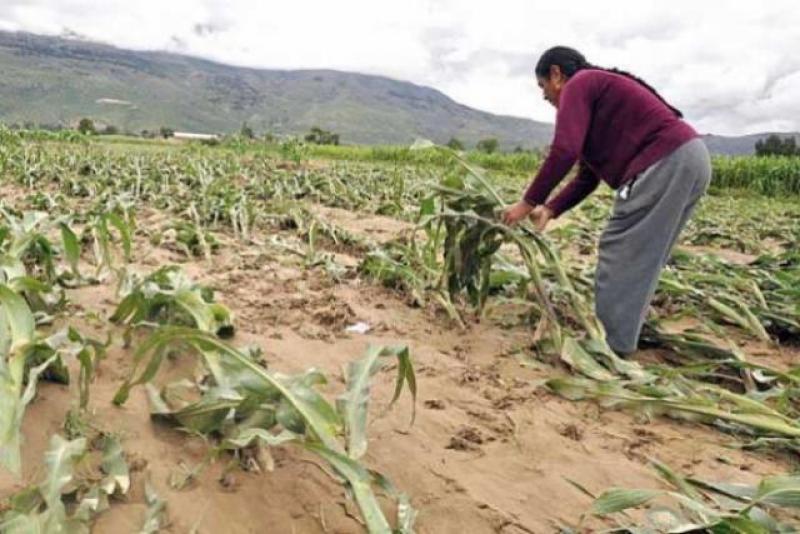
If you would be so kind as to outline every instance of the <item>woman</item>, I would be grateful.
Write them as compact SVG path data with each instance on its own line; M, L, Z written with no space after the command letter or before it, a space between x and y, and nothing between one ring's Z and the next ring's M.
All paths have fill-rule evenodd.
M681 112L671 106L648 84L626 72L592 66L576 49L556 47L544 52L534 70L545 99L557 108L555 132L549 155L521 200L506 210L503 216L505 224L513 224L529 216L541 232L549 221L575 206L594 190L601 179L617 191L612 214L600 239L595 285L596 313L605 328L610 347L622 356L635 351L642 326L662 269L679 234L710 181L711 169L708 151L695 130L683 120ZM579 166L576 176L551 199L550 194L577 161Z

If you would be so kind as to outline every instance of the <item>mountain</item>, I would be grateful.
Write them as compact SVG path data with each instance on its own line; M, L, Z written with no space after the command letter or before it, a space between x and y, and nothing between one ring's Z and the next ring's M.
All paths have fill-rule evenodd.
M789 133L773 132L769 132L740 136L722 136L709 134L704 136L703 138L711 153L722 155L747 155L755 153L755 145L757 141L761 141L774 134L784 138L794 136L798 144L800 144L800 132Z
M453 136L472 147L482 138L496 137L504 148L543 146L550 141L553 125L515 117L495 115L462 105L434 89L384 77L327 70L270 70L236 67L172 53L130 51L95 42L14 32L0 32L0 122L75 125L81 117L89 117L101 124L110 124L126 131L156 130L164 125L177 130L220 133L238 131L245 121L256 133L301 134L316 126L339 133L344 143L385 144L408 144L420 136L444 144Z
M272 70L235 67L193 57L169 53L132 51L86 40L74 35L70 38L41 36L23 32L0 32L0 122L75 126L81 117L91 117L97 124L113 125L124 131L156 130L163 126L178 130L212 133L237 132L245 121L256 133L303 134L315 126L338 133L344 143L375 144L408 144L420 136L443 144L454 136L470 147L485 138L496 137L504 149L542 147L551 141L553 125L515 117L495 115L460 104L435 89L384 77L328 70ZM753 154L755 141L768 137L769 133L740 136L703 136L712 154Z

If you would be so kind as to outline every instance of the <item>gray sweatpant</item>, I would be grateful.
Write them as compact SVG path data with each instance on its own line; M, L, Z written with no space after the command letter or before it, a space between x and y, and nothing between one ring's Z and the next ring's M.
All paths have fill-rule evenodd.
M711 176L710 156L702 140L695 139L686 143L636 176L631 186L620 188L617 192L612 214L599 241L599 257L595 279L596 314L606 329L608 345L619 354L628 354L636 350L639 336L662 269L667 262L672 248L699 199L707 189Z

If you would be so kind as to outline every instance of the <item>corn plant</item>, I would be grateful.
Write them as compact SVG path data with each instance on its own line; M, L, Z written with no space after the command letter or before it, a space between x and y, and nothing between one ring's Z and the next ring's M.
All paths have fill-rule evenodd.
M406 347L378 347L370 349L364 359L351 364L348 369L348 389L334 408L314 387L325 382L325 376L313 369L300 375L290 376L268 371L248 354L231 347L209 332L179 327L162 327L137 348L131 373L114 398L116 405L126 402L132 387L152 381L167 351L177 347L187 347L200 356L209 376L196 383L167 386L161 392L148 388L154 416L199 433L219 436L221 448L235 450L255 444L271 446L295 441L325 459L343 479L355 498L370 532L389 533L391 529L371 489L374 484L387 491L392 490L386 479L364 468L356 461L365 453L367 444L365 435L369 398L369 378L391 360L398 360L398 374L393 402L397 400L405 383L416 398L416 380ZM406 497L398 493L398 528L403 532L410 532L413 514ZM201 395L199 400L186 402L179 393L187 388ZM339 440L342 433L346 436L345 445Z
M669 346L683 362L683 367L648 366L620 359L608 347L602 327L591 310L590 283L570 265L565 265L548 241L527 228L508 228L496 222L495 214L505 203L483 171L457 157L457 171L447 174L431 196L421 202L419 227L427 239L420 244L412 237L402 249L395 243L369 254L361 270L425 295L438 294L451 312L458 313L460 295L466 294L467 302L480 312L498 280L515 285L517 294L529 287L538 321L535 337L540 355L555 355L572 370L585 378L552 379L548 384L553 392L574 400L594 399L609 407L635 408L653 416L660 414L703 422L737 433L742 439L788 448L796 447L800 429L796 423L797 382L793 374L751 364L735 345L721 346L704 333L666 334L657 327L648 329L643 340L652 346ZM717 324L730 324L762 340L771 341L771 334L782 332L784 339L795 331L797 316L793 253L776 258L765 256L759 260L766 268L754 279L747 279L742 269L706 257L677 253L663 283L667 289L660 296L668 303L677 299L707 311L716 320L708 322L710 332L719 334ZM504 242L515 246L523 265L522 271L509 269L509 254L500 249ZM771 277L780 261L782 268L776 283ZM727 388L715 385L724 375ZM494 269L498 261L504 268L503 274ZM691 278L692 283L685 283L675 276Z
M31 191L55 189L59 199L90 198L96 203L84 229L85 242L94 242L98 265L114 261L108 245L117 240L124 246L124 232L102 213L117 213L126 223L131 212L125 199L164 210L192 227L182 234L191 253L208 256L213 232L229 229L243 242L256 241L263 228L295 229L309 245L298 252L309 266L328 263L320 246L353 248L366 253L361 272L403 292L414 305L438 304L459 325L465 328L471 313L485 317L503 301L525 302L526 319L534 322L537 355L563 362L575 374L623 388L627 395L648 397L645 384L665 388L671 402L681 403L691 390L691 398L728 409L730 400L700 386L715 384L791 419L797 415L794 372L757 366L737 346L716 341L749 337L771 345L797 342L800 337L800 278L796 251L800 230L800 215L793 201L709 196L685 232L685 243L728 247L760 256L748 265L734 265L704 254L676 252L665 270L654 304L656 312L643 342L670 350L674 365L641 365L620 360L606 346L602 329L592 313L591 268L586 260L562 261L553 244L587 255L594 253L598 231L607 214L611 196L604 190L572 211L571 222L552 231L546 239L526 227L510 229L498 223L495 214L504 206L505 184L514 186L515 195L521 185L516 175L536 169L539 157L528 153L517 156L457 154L438 148L303 147L298 161L317 155L336 160L324 167L285 164L277 160L274 149L239 143L234 151L221 149L212 153L203 148L134 154L79 143L44 145L28 135L0 131L5 175ZM783 197L796 190L795 162L770 158L733 159L714 159L714 188L745 188ZM365 241L356 242L308 208L296 210L308 202L363 212L383 213L418 223L415 229L379 247ZM34 258L28 265L5 257L0 262L0 279L24 297L42 323L58 291L47 291L46 258ZM168 322L215 327L205 313L178 306L122 320L128 325ZM68 226L61 227L63 247L49 246L57 260L60 247L73 279L79 279L80 252ZM696 318L703 331L665 334L657 322L680 313ZM792 439L738 427L737 435L749 437L749 444L794 446ZM0 228L0 251L6 251L14 239ZM487 176L476 164L510 174ZM724 420L704 417L705 421L725 429ZM124 296L140 281L125 285ZM69 284L64 272L58 282ZM40 206L53 204L39 197Z
M359 271L370 278L379 281L386 287L398 290L410 297L411 302L415 305L424 306L429 299L429 290L433 281L439 272L436 265L431 266L415 249L415 243L406 239L398 239L379 248L375 248L369 252L359 266ZM450 303L441 292L437 292L435 296L439 298L445 308L452 311L451 316L460 323L461 319Z
M758 255L770 251L766 245L770 242L788 249L792 248L800 238L800 217L796 201L790 197L778 199L753 196L734 197L727 195L706 195L702 205L693 215L682 235L681 241L686 244L708 246L745 253ZM753 224L753 220L758 220L759 224Z
M712 534L731 533L778 534L794 532L794 526L800 517L793 509L800 508L800 476L776 476L764 478L755 486L707 481L681 476L662 463L653 462L659 474L670 486L669 490L613 488L605 491L593 501L590 514L601 517L626 517L616 521L620 526L609 532L637 534L652 533L707 532ZM643 521L633 524L625 511L650 506ZM793 519L792 523L784 522L789 516ZM582 491L589 493L584 488L575 484Z
M151 235L150 241L151 245L160 245L180 252L189 258L200 257L210 259L212 254L219 250L219 242L212 232L206 230L192 222L181 220L170 221L160 232Z
M92 218L88 229L92 240L96 266L95 277L99 276L105 270L114 270L115 263L112 248L113 237L111 227L117 231L123 254L124 263L130 263L132 256L133 241L132 236L134 226L132 217L112 211L100 213Z
M649 375L636 364L619 359L607 345L603 328L592 312L588 301L575 287L558 255L546 240L528 228L510 228L498 222L494 216L505 206L505 202L483 171L451 152L457 166L457 172L445 176L433 195L421 204L419 225L428 237L427 244L413 250L423 250L423 263L432 266L438 277L437 287L442 290L446 285L448 308L453 311L452 302L465 290L472 305L480 310L484 306L492 284L492 264L502 244L509 243L516 247L528 276L516 279L530 288L539 311L539 345L542 351L557 354L566 362L594 376L609 379L616 373L643 380ZM545 273L553 276L561 297L558 304L552 299ZM579 325L587 337L583 339L563 328L572 324ZM439 263L439 248L443 261Z
M547 386L560 395L571 400L596 399L604 406L632 409L649 416L664 414L674 418L719 425L720 427L747 435L771 436L795 440L800 437L800 425L795 418L790 417L753 397L734 393L718 386L700 384L686 380L672 380L643 385L614 381L603 382L575 377L549 379Z
M168 523L166 511L167 505L166 501L161 498L148 480L145 485L145 500L147 505L147 509L143 525L139 532L142 534L154 534L160 532Z
M39 377L49 378L64 383L69 383L69 375L64 360L75 356L81 364L80 388L82 408L88 401L88 389L93 369L102 358L109 341L104 344L82 336L77 330L71 328L48 337L37 334L34 316L23 297L5 285L0 285L0 372L0 405L4 406L0 412L0 464L18 475L21 469L21 427L25 409L34 397Z
M81 241L72 229L69 217L53 218L42 212L25 212L18 217L6 210L1 210L6 221L6 225L0 225L0 279L8 282L13 279L27 277L49 284L73 286L85 281L80 269L81 251ZM99 271L113 266L109 224L118 230L125 261L130 261L132 243L131 224L115 213L107 213L94 217L87 230L93 237ZM68 263L69 271L57 269L60 256ZM60 249L55 245L50 236L57 231L60 235ZM53 301L54 295L49 295L51 308L60 299ZM55 293L46 290L40 285L39 293ZM29 283L26 292L33 292L33 286ZM30 298L31 305L35 305L34 299ZM38 303L44 303L43 299L38 299Z
M719 187L747 189L770 196L796 195L800 193L800 158L788 156L747 156L745 157L717 157L713 159L713 187Z
M32 358L35 351L35 324L33 316L23 298L6 286L0 285L0 340L0 405L0 464L14 473L19 474L21 470L21 438L20 431L25 408L33 398L38 377L55 359L55 355L30 370L25 385L25 371L28 360Z
M762 341L769 341L774 337L784 341L800 338L800 309L797 304L800 293L800 263L796 252L790 251L779 254L765 254L756 259L752 265L741 266L725 262L712 255L691 254L685 251L679 251L674 254L670 268L665 271L661 281L660 290L663 306L693 307L715 318L716 322L734 326Z
M87 450L87 440L83 437L68 441L56 434L50 439L50 446L45 455L47 474L41 483L31 486L11 497L9 504L0 518L0 531L11 534L68 532L77 534L90 532L91 522L96 516L109 508L109 498L126 494L130 486L129 470L119 442L108 435L103 438L102 458L99 467L103 477L98 480L77 476L79 464L86 462Z
M37 277L49 282L55 280L55 260L57 252L51 241L47 238L46 233L53 222L45 212L27 212L17 217L5 210L1 211L8 225L0 230L0 245L4 245L3 256L3 263L8 266L20 270L18 266L24 266L24 270Z
M190 325L204 331L213 333L223 337L230 337L234 335L233 316L229 309L222 304L214 301L213 290L193 282L176 266L165 266L141 279L135 275L128 276L122 289L123 297L110 319L114 322L127 325L129 330L141 325L161 323Z

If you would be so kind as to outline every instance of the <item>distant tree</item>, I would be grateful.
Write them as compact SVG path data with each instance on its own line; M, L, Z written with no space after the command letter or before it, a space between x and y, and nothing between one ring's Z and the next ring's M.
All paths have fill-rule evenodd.
M244 122L240 130L240 135L245 138L250 139L254 139L255 135L253 129L245 122Z
M339 145L339 134L324 130L316 126L314 126L304 138L305 141L309 143L321 145Z
M96 129L92 120L88 118L83 118L79 120L78 129L79 132L85 135L91 135L96 133Z
M102 134L107 135L115 135L119 133L119 129L115 126L113 125L108 125L102 130Z
M172 128L166 127L161 127L159 131L159 134L165 139L167 139L174 136L174 131Z
M490 154L496 152L498 148L499 144L498 140L495 138L487 138L479 141L476 146L477 150Z
M525 150L519 145L518 145L514 148L513 152L518 154L519 153L523 153Z
M800 155L800 147L798 147L794 136L790 136L783 139L776 134L772 134L765 139L757 141L755 145L756 156L782 155L791 156L796 155Z
M800 155L800 147L797 145L796 138L793 136L784 139L784 155Z
M458 151L462 151L464 150L464 146L462 142L458 139L455 137L451 137L446 146L447 146L452 149Z

